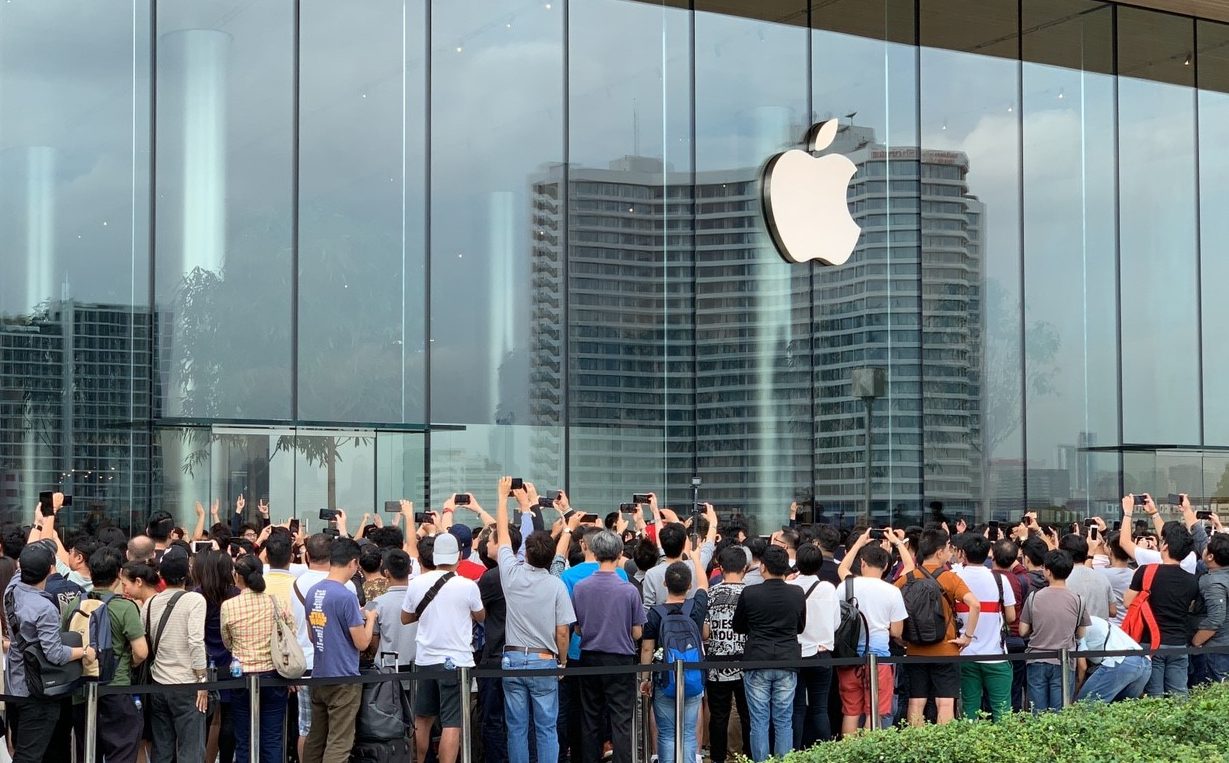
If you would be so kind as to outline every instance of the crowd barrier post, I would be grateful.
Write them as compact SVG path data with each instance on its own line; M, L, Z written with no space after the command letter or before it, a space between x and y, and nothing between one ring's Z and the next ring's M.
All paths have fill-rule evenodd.
M871 730L879 730L881 726L881 720L878 709L879 701L878 670L878 658L872 651L866 653L867 663L869 709L868 718Z
M470 699L470 689L471 685L470 668L466 667L458 667L458 683L461 695L461 736L459 754L461 763L472 763L472 749L471 745L472 723Z
M84 759L88 761L96 760L96 751L99 687L97 682L86 683L86 709L84 751Z
M1061 651L1060 661L1061 679L1062 705L1064 708L1070 706L1072 702L1072 693L1069 649L1064 647Z
M675 760L680 762L685 761L685 747L684 743L685 721L685 709L684 662L680 658L674 665L675 693L675 706L674 711L675 729L674 738ZM700 732L697 728L697 740Z
M247 678L247 687L250 712L249 723L249 763L260 763L261 740L260 735L260 675L251 673Z

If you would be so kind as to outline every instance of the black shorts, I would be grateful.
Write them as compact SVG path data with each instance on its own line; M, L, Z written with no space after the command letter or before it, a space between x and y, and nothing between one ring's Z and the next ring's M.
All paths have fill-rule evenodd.
M461 719L461 696L458 671L454 670L446 677L418 678L413 706L415 715L421 717L437 717L442 728L460 728L462 724ZM422 665L415 663L413 672L444 670L444 664ZM468 687L466 687L466 699L468 700Z
M947 699L955 699L961 695L961 672L959 663L927 663L913 664L905 663L905 669L910 699L942 698Z

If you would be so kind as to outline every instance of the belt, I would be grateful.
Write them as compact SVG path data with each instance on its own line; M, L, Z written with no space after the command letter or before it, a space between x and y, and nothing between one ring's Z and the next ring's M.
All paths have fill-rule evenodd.
M504 653L513 653L524 654L528 656L536 656L543 659L555 659L556 655L552 652L544 651L539 649L515 646L504 646Z

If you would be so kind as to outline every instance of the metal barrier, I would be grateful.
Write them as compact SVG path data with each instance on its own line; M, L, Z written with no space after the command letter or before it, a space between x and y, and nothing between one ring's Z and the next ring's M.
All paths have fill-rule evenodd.
M1061 651L939 657L903 656L881 657L871 654L858 658L839 658L819 657L788 661L737 661L738 669L745 670L794 668L823 665L834 668L865 666L868 674L870 709L868 722L872 729L880 728L878 669L883 664L906 664L1034 661L1044 659L1058 659L1062 668L1063 707L1073 703L1071 676L1076 659L1174 654L1194 655L1229 652L1228 647L1163 647L1157 650ZM367 674L355 677L288 679L250 675L242 679L171 685L148 684L129 686L105 686L94 683L85 683L86 711L85 759L92 760L95 755L99 697L140 695L239 689L250 692L250 762L259 763L260 715L260 688L272 686L316 686L415 681L424 679L452 677L452 670L416 670L412 673L392 672ZM473 722L468 697L471 678L620 675L640 676L673 671L675 682L675 759L682 761L685 720L685 670L730 668L729 660L692 663L557 668L553 670L504 670L500 668L458 668L460 686L467 700L461 702L462 716L460 763L472 763ZM0 694L0 701L21 701L21 697Z

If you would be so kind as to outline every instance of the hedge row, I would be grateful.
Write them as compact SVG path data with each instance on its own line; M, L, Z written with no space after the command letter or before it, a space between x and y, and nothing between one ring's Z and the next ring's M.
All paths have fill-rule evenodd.
M1080 703L1061 712L1035 716L1021 712L999 722L958 720L946 725L869 732L786 756L786 763L1007 763L1012 761L1058 763L1154 763L1210 763L1229 760L1229 683L1195 690L1187 701L1151 698L1109 704Z

